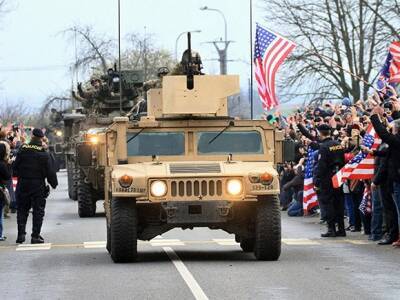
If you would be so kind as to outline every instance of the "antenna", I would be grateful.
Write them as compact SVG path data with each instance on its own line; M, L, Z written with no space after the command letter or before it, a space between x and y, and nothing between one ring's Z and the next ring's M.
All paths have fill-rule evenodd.
M118 0L118 53L119 59L118 57L119 65L119 88L120 112L121 117L122 115L122 83L121 64L121 25L120 6L120 0Z

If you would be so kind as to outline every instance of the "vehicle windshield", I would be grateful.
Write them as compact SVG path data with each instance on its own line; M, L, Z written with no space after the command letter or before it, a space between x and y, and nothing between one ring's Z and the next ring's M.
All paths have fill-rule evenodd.
M264 154L262 141L260 133L257 131L226 131L221 134L217 139L213 140L216 135L220 133L219 131L209 131L205 132L201 132L197 133L197 151L199 155L213 155L236 154ZM211 139L214 142L210 143Z
M151 156L153 155L164 156L185 155L185 136L184 132L142 132L135 137L131 138L137 134L135 133L127 133L127 140L128 156Z

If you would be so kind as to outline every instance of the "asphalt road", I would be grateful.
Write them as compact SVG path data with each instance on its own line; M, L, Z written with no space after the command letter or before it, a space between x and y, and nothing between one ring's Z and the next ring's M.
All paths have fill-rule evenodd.
M139 242L139 261L131 264L114 264L105 249L105 220L102 208L102 203L98 202L98 217L81 220L77 215L77 204L67 197L66 172L59 173L60 187L52 193L47 203L47 210L42 234L47 244L36 247L28 245L18 246L14 244L16 236L16 225L15 214L5 221L5 230L8 240L0 243L0 299L208 299L396 299L400 299L400 249L394 249L390 246L378 246L359 233L352 233L347 238L333 239L320 239L319 235L323 229L318 223L318 218L288 218L283 212L283 250L278 262L257 262L252 254L243 253L233 236L221 231L212 231L207 229L185 230L173 230L149 242Z

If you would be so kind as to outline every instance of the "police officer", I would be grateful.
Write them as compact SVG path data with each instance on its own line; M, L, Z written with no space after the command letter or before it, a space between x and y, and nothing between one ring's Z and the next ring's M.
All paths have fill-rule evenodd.
M47 188L45 182L45 178L54 190L58 184L57 177L48 152L47 153L42 144L42 139L44 135L41 129L35 128L32 132L32 137L30 143L22 145L16 157L13 167L13 169L18 178L18 182L16 192L18 209L17 210L18 235L16 243L21 243L25 242L26 228L26 224L30 209L33 209L31 244L45 243L43 239L40 235L43 219L45 212L46 198L48 194Z
M323 237L327 237L346 236L344 224L344 199L342 191L340 188L334 188L331 180L333 175L344 166L344 149L339 142L332 139L331 136L331 128L326 124L321 124L318 128L321 140L318 160L314 177L314 183L321 209L324 210L328 227L328 231L320 236ZM338 224L338 231L336 231L336 224Z

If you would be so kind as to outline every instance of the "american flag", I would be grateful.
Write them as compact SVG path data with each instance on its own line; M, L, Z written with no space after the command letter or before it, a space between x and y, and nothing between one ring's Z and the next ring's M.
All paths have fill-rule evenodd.
M363 197L360 204L359 209L364 215L370 215L372 211L371 191L370 185L369 184L365 184L364 192L363 193Z
M392 57L392 60L389 69L390 74L389 81L389 82L394 83L400 83L400 41L396 41L398 42L392 42L389 48L389 53Z
M263 28L257 23L254 55L255 75L258 87L258 92L262 102L263 107L266 111L277 106L279 102L276 96L275 89L275 76L279 67L295 47L296 45L292 42Z
M393 85L400 83L400 42L392 42L389 47L389 52L387 56L384 64L380 72L377 83L378 90L383 91L381 92L386 93L386 83L390 83Z
M360 151L356 156L352 159L341 169L332 177L332 182L334 187L336 188L340 187L345 180L350 179L371 179L374 174L374 159L372 155ZM370 125L367 130L364 136L362 144L369 149L376 150L382 141L377 134L374 129L372 125Z
M313 181L313 176L314 158L315 154L311 147L308 150L307 156L307 160L305 168L304 188L303 195L303 208L304 214L306 214L314 207L318 205L318 201L316 192L315 191Z

